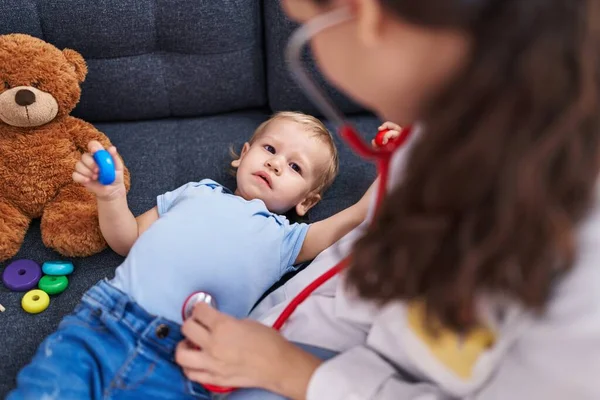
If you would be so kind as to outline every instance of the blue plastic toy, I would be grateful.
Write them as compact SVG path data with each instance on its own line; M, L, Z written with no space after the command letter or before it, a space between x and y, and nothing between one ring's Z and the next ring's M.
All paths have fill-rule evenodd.
M47 261L43 263L42 269L43 273L47 275L58 276L68 275L72 273L74 269L73 263L69 261Z
M99 170L98 182L104 185L109 185L113 183L116 175L114 161L112 157L108 151L103 149L98 151L94 153L93 157L95 161L98 166Z

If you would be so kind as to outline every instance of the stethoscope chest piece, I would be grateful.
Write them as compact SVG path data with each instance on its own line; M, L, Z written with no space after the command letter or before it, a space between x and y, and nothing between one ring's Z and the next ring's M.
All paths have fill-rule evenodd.
M195 305L199 303L205 303L216 309L217 309L217 305L215 300L213 296L208 293L202 291L198 291L191 294L186 300L182 308L182 319L185 320L191 316L193 312Z

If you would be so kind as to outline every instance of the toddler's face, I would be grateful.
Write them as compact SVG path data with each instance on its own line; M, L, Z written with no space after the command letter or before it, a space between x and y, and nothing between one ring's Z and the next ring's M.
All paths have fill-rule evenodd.
M308 132L305 127L296 122L284 119L280 119L270 123L265 130L252 144L245 143L239 160L234 161L233 166L237 167L237 187L236 194L248 200L255 199L262 199L269 210L275 213L283 214L295 207L297 214L302 216L315 204L319 201L320 197L314 190L318 181L331 159L331 153L327 145L312 132Z

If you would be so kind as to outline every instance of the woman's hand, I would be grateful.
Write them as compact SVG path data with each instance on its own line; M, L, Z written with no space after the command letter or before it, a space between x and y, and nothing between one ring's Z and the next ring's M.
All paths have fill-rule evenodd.
M257 322L249 320L237 320L219 312L208 305L200 303L195 306L193 315L184 322L181 333L188 339L177 346L175 360L183 369L184 373L189 379L200 383L220 386L249 387L262 388L295 399L305 398L309 380L321 361L285 340L278 332Z

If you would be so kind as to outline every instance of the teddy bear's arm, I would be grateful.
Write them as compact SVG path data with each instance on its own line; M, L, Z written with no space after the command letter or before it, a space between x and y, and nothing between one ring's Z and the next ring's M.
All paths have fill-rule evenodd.
M77 148L82 153L88 152L88 143L93 140L100 142L105 149L109 148L112 144L107 136L94 127L92 124L77 118L69 116L67 122L67 129L69 134ZM124 173L124 179L127 190L130 188L130 177L128 169L125 166Z
M98 130L91 124L80 119L69 116L68 120L67 129L74 143L80 152L84 153L88 151L88 143L93 140L98 140L106 149L112 145L108 137Z

